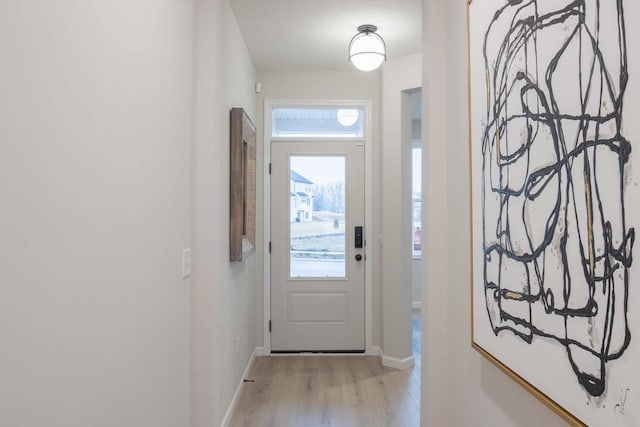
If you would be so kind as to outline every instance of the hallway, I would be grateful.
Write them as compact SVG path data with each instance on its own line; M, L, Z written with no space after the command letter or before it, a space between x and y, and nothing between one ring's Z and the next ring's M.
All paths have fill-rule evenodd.
M406 370L398 370L382 366L379 356L278 356L257 358L244 386L238 405L230 423L231 427L306 426L394 426L410 427L419 425L420 409L420 312L413 311L413 344L416 363L414 367Z

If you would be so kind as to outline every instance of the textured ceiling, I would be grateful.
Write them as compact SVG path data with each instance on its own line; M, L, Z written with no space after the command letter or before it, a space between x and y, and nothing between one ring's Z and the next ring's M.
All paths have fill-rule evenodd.
M358 25L371 24L378 26L378 32L386 41L388 58L396 58L420 52L421 38L421 0L230 0L231 4L247 45L257 69L340 70L349 70L353 69L347 58L348 41L356 34Z

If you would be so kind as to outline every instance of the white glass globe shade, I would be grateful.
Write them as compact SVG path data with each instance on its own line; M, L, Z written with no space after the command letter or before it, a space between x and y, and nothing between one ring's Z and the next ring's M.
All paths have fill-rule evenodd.
M363 71L372 71L379 67L385 60L385 46L380 36L374 33L361 33L354 38L350 45L349 59L353 63L355 67Z
M339 109L337 112L337 120L341 125L346 127L351 126L356 123L359 117L359 113L357 109Z

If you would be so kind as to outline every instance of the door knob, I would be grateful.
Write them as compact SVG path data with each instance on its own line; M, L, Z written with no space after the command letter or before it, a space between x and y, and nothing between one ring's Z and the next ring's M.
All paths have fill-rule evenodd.
M356 254L355 257L356 261L361 261L362 259L362 255L360 254Z

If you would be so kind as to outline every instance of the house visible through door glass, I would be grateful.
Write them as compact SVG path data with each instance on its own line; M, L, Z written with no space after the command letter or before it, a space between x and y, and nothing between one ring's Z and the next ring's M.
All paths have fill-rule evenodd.
M291 278L319 278L328 277L335 278L345 277L345 186L345 156L290 156L290 183L289 187L290 207L290 240L289 273Z

